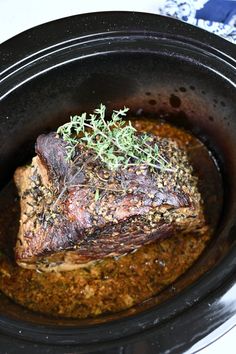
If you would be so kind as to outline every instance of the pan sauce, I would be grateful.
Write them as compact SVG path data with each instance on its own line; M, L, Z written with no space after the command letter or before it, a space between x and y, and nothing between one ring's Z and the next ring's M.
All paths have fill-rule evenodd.
M132 122L138 130L151 132L160 136L172 138L181 146L187 149L196 173L199 179L199 189L203 197L207 218L209 225L206 232L200 237L193 234L184 235L180 234L174 235L168 239L144 246L135 252L116 259L108 258L87 267L67 272L39 273L35 271L21 268L15 264L12 251L14 247L18 228L19 208L16 190L12 181L0 194L0 248L3 253L0 258L0 290L18 303L30 309L54 316L81 318L93 316L108 312L115 312L128 308L145 300L159 293L166 287L171 284L193 264L202 252L213 235L213 231L217 225L219 219L223 197L220 175L214 162L207 149L194 137L183 130L174 127L166 123L149 120L137 119ZM13 219L18 221L13 223Z

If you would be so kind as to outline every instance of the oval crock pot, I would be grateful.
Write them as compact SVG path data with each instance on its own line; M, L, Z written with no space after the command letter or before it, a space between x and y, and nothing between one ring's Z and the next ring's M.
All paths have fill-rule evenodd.
M189 271L158 297L153 298L129 310L92 319L82 320L55 319L31 312L12 302L2 294L0 298L0 333L1 351L9 353L65 353L69 352L126 353L181 353L187 350L195 352L229 330L236 322L236 287L235 283L236 257L236 110L235 97L236 89L235 58L236 50L233 44L206 32L173 19L149 14L126 12L106 12L80 15L51 22L24 32L2 44L0 50L0 181L2 186L10 179L15 168L33 155L34 141L38 134L53 129L68 118L71 113L92 109L102 102L111 108L127 105L135 115L164 116L174 124L186 127L199 137L211 151L221 170L224 186L224 207L214 239L199 259Z

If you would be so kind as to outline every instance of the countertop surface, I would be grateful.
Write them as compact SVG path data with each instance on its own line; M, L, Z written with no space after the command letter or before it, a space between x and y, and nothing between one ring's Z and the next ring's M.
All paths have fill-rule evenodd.
M139 0L121 0L113 2L104 0L97 1L91 0L87 0L83 2L76 0L69 0L65 1L57 0L42 0L40 1L24 0L19 1L15 0L0 0L0 43L27 29L46 22L60 18L82 13L101 11L113 11L117 10L138 11L144 12L159 13L159 9L164 1L162 0L145 0L147 1ZM231 354L235 354L235 349L236 327L235 327L218 339L218 330L211 334L212 344L201 350L199 353L204 354L220 354L224 353ZM195 352L193 347L191 352Z

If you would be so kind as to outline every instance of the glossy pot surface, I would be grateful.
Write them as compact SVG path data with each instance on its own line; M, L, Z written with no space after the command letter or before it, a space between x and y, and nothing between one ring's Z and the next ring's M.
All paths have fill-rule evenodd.
M235 280L236 260L236 109L235 98L236 90L235 49L234 45L204 31L172 19L150 14L122 12L106 12L81 15L54 21L27 31L0 45L0 182L2 186L10 179L15 168L29 159L33 154L34 141L39 134L53 129L66 120L70 114L92 109L102 102L111 108L127 105L135 115L144 114L150 116L167 114L172 123L189 129L205 143L220 166L224 184L224 206L220 223L213 241L192 268L174 284L163 292L162 304L158 304L155 297L136 307L121 313L85 320L57 320L28 311L0 295L0 311L1 345L8 350L13 343L18 352L41 353L63 353L70 350L78 352L133 353L182 352L194 346L196 350L213 340L216 332L221 335L236 323Z

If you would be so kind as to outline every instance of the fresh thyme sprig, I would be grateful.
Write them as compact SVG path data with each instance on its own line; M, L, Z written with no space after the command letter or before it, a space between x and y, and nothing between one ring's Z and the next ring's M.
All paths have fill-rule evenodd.
M70 122L59 127L57 133L67 144L67 154L66 159L71 161L75 157L76 149L81 143L89 149L95 152L96 157L100 159L110 170L115 170L121 167L128 168L129 166L140 165L148 166L154 169L163 169L173 171L168 166L168 162L160 155L158 145L153 141L153 137L145 133L138 134L136 129L132 126L131 122L123 119L130 108L125 108L118 110L113 110L110 120L106 120L106 107L102 103L99 108L95 109L93 114L82 113L81 115L70 116Z

